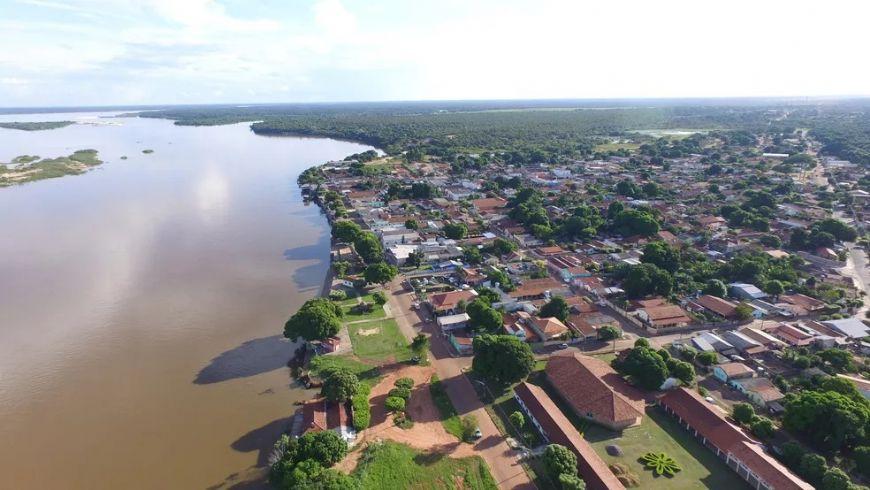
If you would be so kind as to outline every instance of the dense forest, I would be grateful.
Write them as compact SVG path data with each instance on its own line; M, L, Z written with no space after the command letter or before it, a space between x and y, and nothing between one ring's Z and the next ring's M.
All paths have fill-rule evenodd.
M549 161L567 156L589 155L599 139L622 136L632 131L682 129L762 132L789 128L809 129L825 146L826 153L870 165L870 102L865 100L800 102L754 100L668 101L524 101L412 102L183 107L140 113L141 117L173 118L179 125L209 125L252 122L252 131L266 135L323 136L364 142L394 154L418 146L431 154L494 151L523 153L532 160Z

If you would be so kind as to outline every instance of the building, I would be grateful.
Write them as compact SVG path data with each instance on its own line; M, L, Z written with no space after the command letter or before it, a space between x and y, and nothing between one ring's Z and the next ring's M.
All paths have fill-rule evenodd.
M450 343L459 354L466 355L473 353L473 337L466 333L461 331L451 331L449 338Z
M527 320L527 324L532 328L539 337L545 341L565 338L571 330L561 321L557 318L553 317L543 318L534 317Z
M637 311L637 317L646 325L652 329L661 329L685 327L691 322L691 319L685 311L680 307L676 305L663 305L651 307L641 309Z
M467 313L460 313L460 314L441 316L437 318L437 323L442 333L445 333L454 330L461 329L466 327L470 318Z
M729 288L730 294L736 298L744 300L750 300L761 299L767 297L767 294L762 291L757 287L751 284L741 283L730 283Z
M707 311L719 317L727 319L734 319L737 315L736 309L737 304L715 296L709 295L702 295L696 299L688 302L688 307L697 311Z
M559 282L551 278L544 278L540 279L531 279L518 286L507 295L518 301L528 301L538 299L542 299L549 296L564 294L567 290L566 286Z
M716 365L713 369L713 375L720 381L724 383L735 379L742 379L754 377L755 374L753 370L744 364L739 362L732 362Z
M589 490L619 490L625 488L591 446L580 434L549 396L539 387L526 382L522 382L514 388L514 397L527 416L529 420L538 430L548 443L563 445L572 451L577 457L579 474Z
M551 356L546 368L547 379L577 415L614 430L620 430L640 424L644 414L645 404L642 394L632 387L626 384L620 375L607 363L598 359L576 353L563 353Z
M870 336L870 330L864 322L857 318L856 317L843 319L826 321L823 324L837 331L850 338L861 338Z
M761 343L738 331L726 331L722 333L722 338L732 345L740 351L746 354L752 355L767 351L767 348L762 345Z
M775 411L780 411L784 408L778 402L782 400L785 396L773 383L770 379L763 377L751 378L731 380L728 384L744 394L756 405L760 407L768 408Z
M352 422L352 414L346 403L338 403L330 402L323 398L318 398L305 403L296 415L291 431L293 437L298 437L310 432L317 432L329 430L333 430L351 446L355 443L357 435Z
M719 409L713 406L692 390L680 387L669 392L659 399L659 403L666 412L676 417L683 426L719 457L755 490L812 490L813 486L797 477L770 455L765 452L762 446L747 436L737 427L727 421Z
M460 290L433 294L428 297L427 302L431 310L436 316L447 315L452 315L458 313L458 308L461 303L468 303L474 300L477 296L477 292L473 290Z

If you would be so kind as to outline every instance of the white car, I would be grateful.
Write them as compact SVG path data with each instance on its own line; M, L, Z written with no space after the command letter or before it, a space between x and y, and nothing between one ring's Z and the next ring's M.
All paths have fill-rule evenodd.
M708 396L704 398L707 402L714 404L716 403L715 399L713 397L709 396Z

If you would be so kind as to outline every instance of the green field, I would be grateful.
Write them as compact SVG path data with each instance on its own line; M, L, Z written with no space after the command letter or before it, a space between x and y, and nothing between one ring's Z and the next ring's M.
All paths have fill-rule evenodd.
M733 489L746 488L746 484L713 453L703 446L673 419L656 407L647 408L646 414L640 426L627 429L620 434L594 424L588 424L583 434L603 460L608 464L619 463L627 466L640 479L640 488L657 488L673 490L705 488L722 488ZM664 476L654 477L651 470L646 470L638 460L642 455L650 451L655 452L663 452L675 459L682 469L672 479ZM620 456L610 456L604 448L608 445L618 445L624 454Z
M440 413L442 424L447 432L462 440L462 435L461 420L444 387L436 374L430 380L429 388L434 402Z
M594 151L604 153L612 151L616 151L622 149L633 151L638 149L641 145L638 143L602 143L604 144L599 144L594 147Z
M484 461L478 456L458 459L451 458L443 454L419 452L405 445L387 441L371 445L367 448L357 468L353 474L358 480L362 489L382 490L395 488L410 489L434 489L493 490L498 488Z
M350 322L362 320L372 320L384 318L386 315L383 305L376 304L371 294L369 294L356 299L356 297L339 302L342 308L345 322ZM373 311L368 313L362 313L354 312L354 306L360 302L365 302L373 305Z
M335 355L316 356L311 362L310 369L312 375L318 377L322 377L323 372L332 369L339 368L346 369L356 374L361 382L371 387L377 384L381 380L382 376L378 367L373 365L362 362L349 355L339 356Z
M348 324L347 326L353 347L354 354L362 359L381 361L391 359L395 361L407 361L413 356L408 341L400 331L394 319L385 319L372 321Z

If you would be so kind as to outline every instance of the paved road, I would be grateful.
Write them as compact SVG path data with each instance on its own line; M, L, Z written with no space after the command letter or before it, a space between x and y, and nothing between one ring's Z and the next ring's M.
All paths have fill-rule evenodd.
M469 357L453 357L447 341L439 334L436 323L429 321L423 321L411 307L412 299L411 293L404 291L399 279L390 284L389 305L394 317L405 336L411 338L421 332L429 334L430 338L431 362L443 383L454 406L461 416L473 414L477 419L483 437L474 444L475 451L482 456L487 463L500 488L507 489L536 489L524 470L518 458L518 451L513 450L508 446L479 399L468 377L462 371L471 365Z

